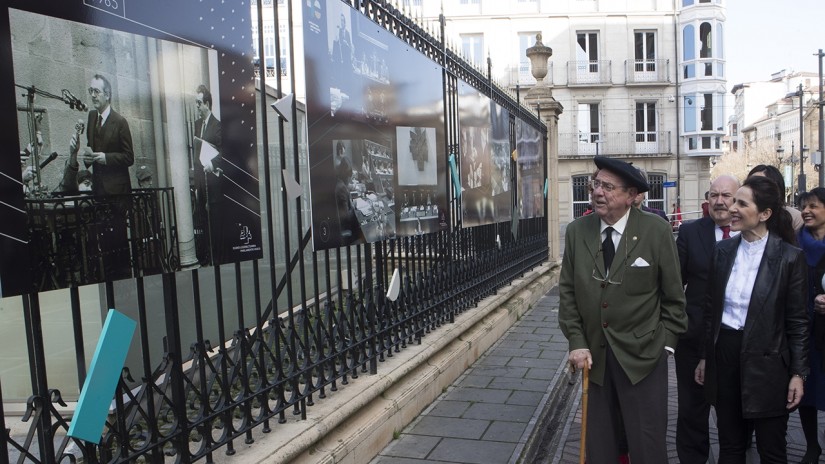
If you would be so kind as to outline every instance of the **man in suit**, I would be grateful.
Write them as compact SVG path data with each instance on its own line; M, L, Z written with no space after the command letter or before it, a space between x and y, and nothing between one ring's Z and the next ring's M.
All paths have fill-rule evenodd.
M648 190L648 185L637 169L624 161L602 157L594 157L595 164L600 170L591 183L594 214L577 219L567 227L563 260L559 283L560 295L559 325L569 342L569 361L574 369L591 368L587 425L587 461L592 464L616 463L619 457L617 421L621 421L626 431L631 461L635 464L660 464L668 460L666 446L668 387L667 356L675 349L678 337L687 327L687 317L684 311L685 299L677 260L678 256L669 223L631 207L637 194Z
M83 159L86 167L92 169L92 182L93 194L99 196L117 194L127 194L131 192L131 183L128 169L134 162L132 138L127 120L111 108L112 89L108 79L98 73L91 79L88 91L94 109L88 113L87 136L87 145L83 152Z
M711 184L708 196L708 216L682 225L676 242L680 260L682 280L685 285L686 307L689 322L688 331L681 336L675 356L678 396L678 411L676 443L679 462L686 464L706 464L709 453L709 422L710 405L706 399L703 386L695 383L694 370L702 357L701 348L703 333L703 304L706 298L712 255L716 242L738 234L730 231L730 215L727 209L733 204L733 198L740 185L736 178L725 175L717 178Z
M222 173L222 142L221 123L212 112L212 106L213 102L211 93L205 85L199 85L196 90L196 98L195 103L199 118L194 122L195 140L194 181L198 204L207 215L208 221L208 232L207 241L210 259L202 255L201 262L210 262L214 265L222 262L222 251L224 246L222 222L220 216L220 212L223 196L220 177ZM200 155L203 149L203 143L208 143L218 153L209 161L203 164Z
M82 150L82 158L86 167L91 170L91 186L98 208L108 208L109 218L98 230L103 268L100 271L100 276L108 280L113 280L131 277L131 261L127 231L128 227L127 219L131 204L129 195L132 191L129 168L134 162L132 138L128 121L111 107L112 87L107 78L100 74L95 74L91 79L88 91L93 110L89 111L86 129L86 145ZM78 142L76 136L72 138L70 149L74 151Z

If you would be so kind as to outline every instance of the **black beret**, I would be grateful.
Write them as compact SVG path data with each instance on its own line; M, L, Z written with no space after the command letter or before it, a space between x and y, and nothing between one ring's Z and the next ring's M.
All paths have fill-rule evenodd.
M649 185L637 168L626 162L617 159L600 156L596 156L593 160L599 169L607 170L620 177L626 182L628 187L633 187L637 188L639 193L643 193L649 191Z

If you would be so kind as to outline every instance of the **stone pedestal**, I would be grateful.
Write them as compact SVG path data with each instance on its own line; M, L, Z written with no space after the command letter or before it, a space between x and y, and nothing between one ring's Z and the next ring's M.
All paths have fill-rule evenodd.
M537 34L535 46L527 49L526 54L531 62L531 72L538 82L528 91L525 100L538 114L547 127L546 163L548 176L547 208L549 258L551 262L560 262L562 250L560 232L558 177L558 119L563 110L563 106L553 98L551 88L544 80L548 70L547 61L552 54L552 48L544 46L541 40L541 34Z

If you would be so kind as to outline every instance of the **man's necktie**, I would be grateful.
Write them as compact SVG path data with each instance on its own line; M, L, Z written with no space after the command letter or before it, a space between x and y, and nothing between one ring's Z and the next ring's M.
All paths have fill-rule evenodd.
M102 127L102 115L100 114L98 114L97 123L97 127L95 128L99 131Z
M605 230L605 238L602 244L602 248L605 268L605 272L609 270L615 255L615 247L612 238L612 234L614 230L612 227L607 227Z
M724 226L720 226L720 228L722 231L722 238L725 239L730 238L730 226L728 225Z

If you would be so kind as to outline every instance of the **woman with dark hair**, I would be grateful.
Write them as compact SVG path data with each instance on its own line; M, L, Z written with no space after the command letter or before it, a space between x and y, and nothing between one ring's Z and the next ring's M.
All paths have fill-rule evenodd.
M737 192L730 208L731 229L741 233L736 237L716 242L708 280L708 294L704 309L705 336L703 349L705 356L696 368L696 381L704 386L709 401L716 409L720 453L718 463L744 463L750 427L756 432L757 449L762 463L787 463L786 434L789 411L798 406L803 394L803 383L808 374L808 320L805 308L806 267L802 251L797 248L789 214L784 210L777 184L768 178L755 176L747 179Z
M781 172L775 166L760 164L751 169L747 177L756 176L764 176L769 178L775 182L778 185L781 199L783 205L786 210L791 216L794 231L798 232L803 227L803 221L800 211L793 206L787 204L785 197L786 188L784 178Z
M809 346L809 358L810 374L804 385L805 394L799 408L799 416L807 444L806 453L801 463L806 464L818 463L822 450L818 441L818 430L817 411L825 411L825 373L823 364L825 357L825 294L822 281L825 274L825 188L819 187L801 195L800 202L804 227L798 232L798 241L804 253L808 267L808 283L807 308L811 338Z

